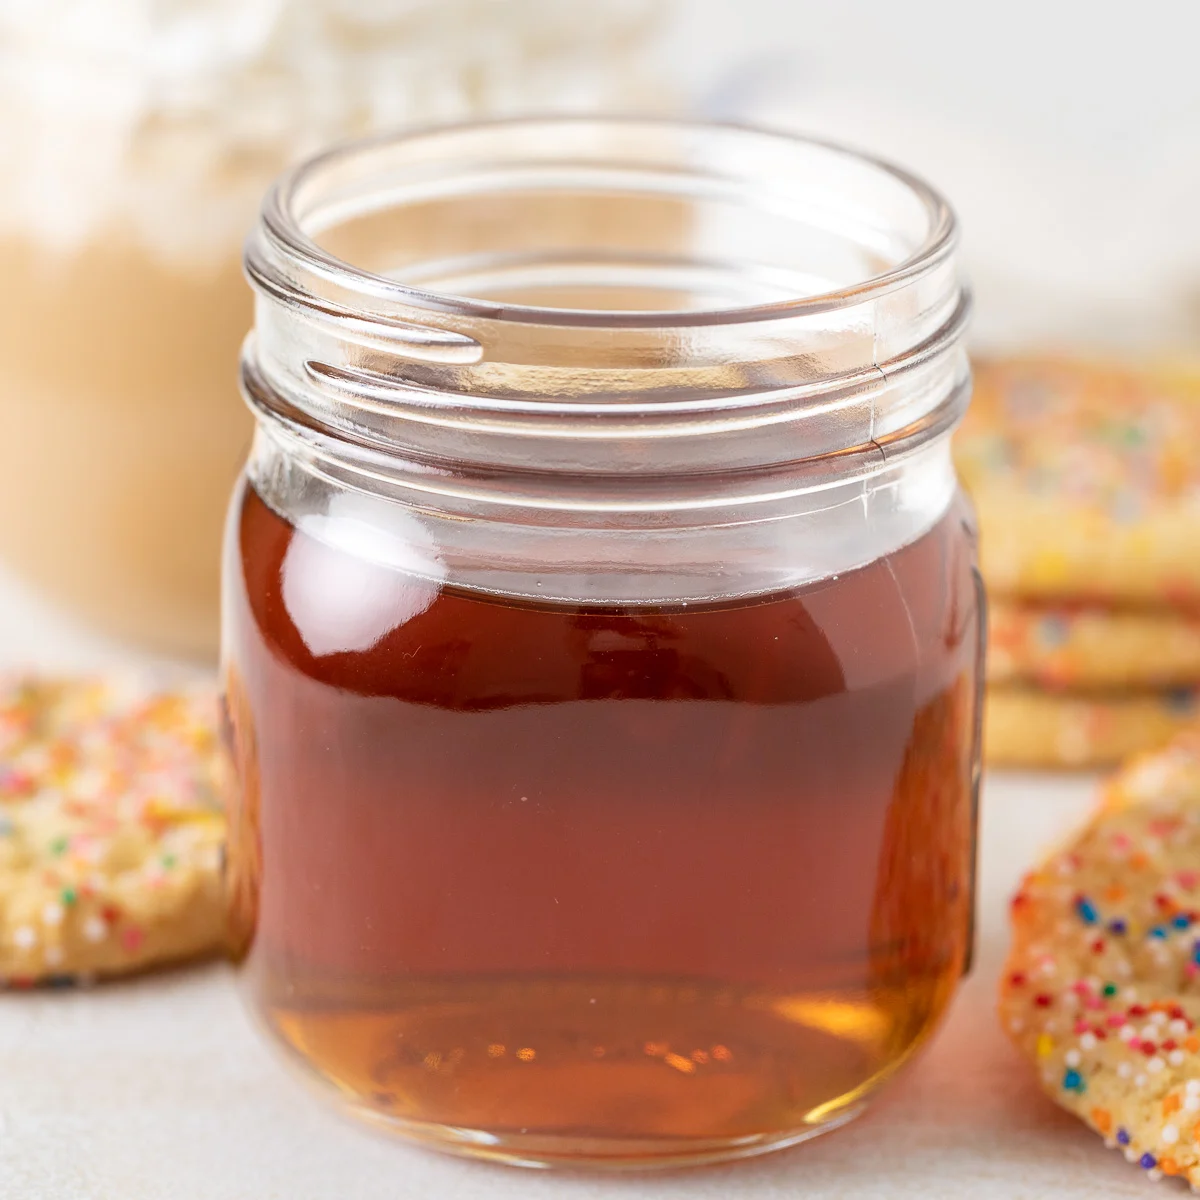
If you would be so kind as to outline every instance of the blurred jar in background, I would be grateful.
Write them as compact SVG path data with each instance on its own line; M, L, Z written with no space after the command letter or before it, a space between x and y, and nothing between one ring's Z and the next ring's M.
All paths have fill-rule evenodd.
M655 28L657 0L615 0L583 6L532 0L173 0L40 0L0 8L0 271L0 352L7 372L0 400L0 555L48 594L110 631L161 650L206 655L216 647L220 533L228 491L248 447L251 422L235 389L237 349L251 322L251 300L239 267L241 242L266 185L287 162L324 143L379 128L536 108L653 107L659 98L641 59Z

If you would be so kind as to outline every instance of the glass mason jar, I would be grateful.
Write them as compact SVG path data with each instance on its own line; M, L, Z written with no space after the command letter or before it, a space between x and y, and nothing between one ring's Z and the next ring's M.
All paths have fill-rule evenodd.
M251 424L229 371L251 315L251 299L240 270L242 243L266 187L289 163L332 141L410 122L512 113L534 105L646 100L648 67L644 62L660 0L626 0L581 8L551 0L227 0L166 4L150 0L90 0L86 3L0 5L0 263L0 356L5 364L0 447L0 556L51 597L108 631L160 650L216 656L221 530L228 494L251 440Z
M558 119L459 127L350 145L308 162L271 192L246 254L258 312L243 358L243 383L258 429L227 528L223 620L229 736L239 783L231 800L229 879L236 939L252 1004L276 1040L360 1114L442 1149L525 1164L664 1165L732 1158L792 1143L848 1119L934 1028L964 970L970 947L982 620L971 516L957 488L947 441L970 395L953 217L939 196L909 175L829 145L738 128L657 122Z

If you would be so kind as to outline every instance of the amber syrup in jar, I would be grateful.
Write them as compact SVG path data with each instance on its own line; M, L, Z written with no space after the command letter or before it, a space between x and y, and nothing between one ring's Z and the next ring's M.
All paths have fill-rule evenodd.
M456 589L374 565L289 525L247 484L232 518L226 625L233 632L228 712L241 789L232 814L230 877L251 1002L294 1055L364 1110L414 1136L497 1157L643 1164L656 1153L691 1162L780 1144L852 1113L867 1090L902 1062L940 1016L969 955L973 849L973 764L980 611L961 501L920 538L869 565L787 594L660 607L554 604ZM366 647L337 649L336 623L358 624L364 604L382 624Z

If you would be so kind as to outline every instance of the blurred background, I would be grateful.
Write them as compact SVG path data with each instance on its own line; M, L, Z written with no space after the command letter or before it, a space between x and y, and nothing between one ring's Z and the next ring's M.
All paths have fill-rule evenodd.
M1147 0L1136 6L1017 0L1002 6L891 0L376 0L0 0L0 268L0 348L7 374L0 400L0 656L100 663L138 650L207 661L216 651L219 534L227 495L248 443L250 423L235 390L237 346L250 323L250 298L239 271L240 246L266 185L288 163L333 140L384 128L477 116L565 110L677 113L807 131L881 154L929 178L958 208L978 304L974 341L980 349L1062 348L1108 353L1200 358L1200 70L1200 5L1194 0Z

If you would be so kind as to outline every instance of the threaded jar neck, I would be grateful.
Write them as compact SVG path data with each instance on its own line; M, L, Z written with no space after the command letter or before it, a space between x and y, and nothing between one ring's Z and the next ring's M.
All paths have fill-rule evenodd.
M455 127L350 144L303 164L272 189L246 251L247 272L257 294L257 325L244 354L244 389L266 425L322 454L409 481L422 495L485 497L532 508L627 510L712 504L714 472L724 501L753 503L871 473L949 431L965 403L967 371L959 341L969 306L956 272L954 216L935 191L900 170L824 143L737 127L654 121L564 118Z

